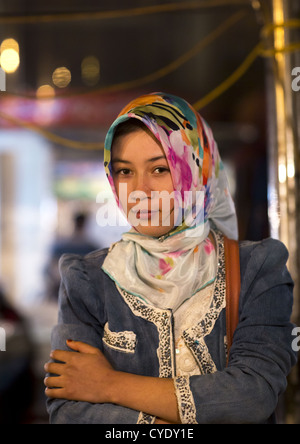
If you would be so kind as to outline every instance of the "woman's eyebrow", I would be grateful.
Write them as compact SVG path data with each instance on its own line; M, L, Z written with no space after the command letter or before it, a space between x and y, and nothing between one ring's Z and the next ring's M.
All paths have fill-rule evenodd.
M123 163L130 164L133 163L129 161L124 159L118 158L114 158L113 160L112 158L112 163ZM152 158L147 159L146 162L153 162L158 160L165 159L166 161L166 157L164 155L160 155Z
M147 159L147 162L153 162L158 160L165 159L166 161L166 157L163 155L159 155L161 156L152 157L154 158Z
M110 162L115 163L125 163L129 164L132 162L119 158L115 158Z

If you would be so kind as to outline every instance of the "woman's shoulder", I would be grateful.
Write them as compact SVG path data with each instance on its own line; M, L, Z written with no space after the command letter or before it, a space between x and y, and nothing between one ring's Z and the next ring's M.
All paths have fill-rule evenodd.
M239 242L240 252L242 259L249 259L253 255L255 255L257 259L265 260L266 259L278 261L279 260L286 262L288 258L288 251L285 245L279 240L272 238L267 238L260 241L253 241L245 240Z
M60 300L60 312L68 312L70 306L79 318L85 322L91 323L94 318L95 313L97 313L97 320L102 319L104 311L103 302L105 298L106 290L111 290L111 286L107 282L107 277L101 267L104 260L107 254L108 248L91 252L86 255L70 254L65 254L60 258L59 267L61 278L61 284L59 302Z
M69 280L86 278L88 280L90 275L94 272L97 272L98 275L100 270L102 272L101 268L109 249L105 248L103 249L95 250L85 255L73 254L66 253L62 255L59 261L59 269L62 280L66 279Z
M244 241L240 242L240 264L242 280L244 281L244 285L248 286L257 284L265 288L283 284L292 284L292 280L287 268L287 262L289 255L287 248L281 241L271 238L267 238L260 241Z

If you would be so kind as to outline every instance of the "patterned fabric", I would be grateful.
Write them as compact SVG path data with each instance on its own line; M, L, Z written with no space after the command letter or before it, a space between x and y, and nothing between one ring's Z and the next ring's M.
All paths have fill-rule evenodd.
M128 104L121 112L110 128L105 141L104 164L107 176L119 207L120 203L114 186L111 162L111 148L116 127L128 119L137 119L143 122L159 141L163 149L170 168L177 204L180 208L179 213L185 217L167 235L157 238L139 234L134 228L122 236L122 242L116 243L107 256L102 268L120 287L134 295L138 296L160 308L169 308L176 310L183 302L215 279L216 271L216 255L208 235L213 225L228 237L237 239L237 226L235 210L228 188L228 182L215 140L210 128L201 116L185 101L175 96L162 93L155 93L140 97ZM201 192L203 196L202 206L197 205L197 192ZM186 199L188 191L190 198Z

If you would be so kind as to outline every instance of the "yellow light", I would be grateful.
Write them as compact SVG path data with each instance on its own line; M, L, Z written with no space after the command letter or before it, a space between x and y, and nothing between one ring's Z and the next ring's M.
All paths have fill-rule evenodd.
M6 73L12 73L16 71L20 63L19 52L19 46L18 42L14 39L13 38L10 38L3 40L0 47L0 62L1 66Z
M274 30L274 43L275 49L280 51L284 48L285 44L285 31L283 26L276 26ZM274 24L281 25L284 23L284 11L282 5L282 0L274 0L273 8L274 8L273 14L274 20Z
M51 98L55 96L55 91L53 87L49 85L43 85L39 87L36 92L36 96L39 98Z
M278 170L278 177L279 183L285 183L286 181L287 176L287 172L286 165L282 163L279 163Z
M17 52L19 53L19 46L18 42L14 39L12 38L8 38L10 39L5 39L1 44L0 51L2 52L7 49L13 49Z
M98 59L94 56L89 56L84 58L81 64L81 71L82 79L85 84L89 86L93 86L97 84L99 80L100 76L100 63Z
M295 177L295 167L294 163L288 163L287 172L287 177L290 178L290 179Z
M59 67L54 71L52 76L52 80L55 86L62 88L66 87L71 81L71 73L69 69L65 67Z
M19 53L14 49L5 49L5 50L1 52L1 58L0 60L1 66L6 73L12 73L16 71L20 63Z
M254 10L260 10L261 6L259 1L257 0L252 0L251 4Z

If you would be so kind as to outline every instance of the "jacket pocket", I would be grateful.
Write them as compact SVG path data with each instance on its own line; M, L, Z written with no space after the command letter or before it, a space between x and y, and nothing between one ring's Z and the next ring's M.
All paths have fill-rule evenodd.
M104 326L103 343L112 349L127 353L134 353L137 341L135 332L130 331L126 331L114 332L110 330L107 322Z

